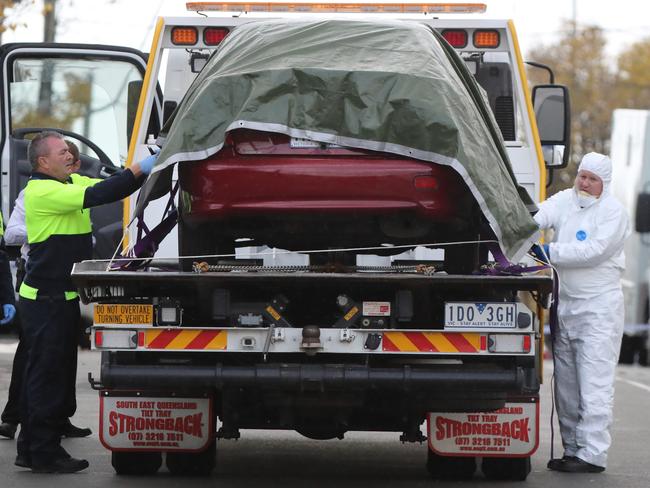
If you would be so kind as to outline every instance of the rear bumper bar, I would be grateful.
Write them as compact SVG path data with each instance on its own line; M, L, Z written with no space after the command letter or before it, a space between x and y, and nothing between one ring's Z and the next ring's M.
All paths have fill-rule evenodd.
M491 392L520 391L526 383L524 369L519 367L503 370L487 370L483 368L447 367L424 369L407 366L388 368L375 368L357 365L260 364L245 366L233 366L218 364L214 366L136 365L123 365L103 364L100 387L120 389L192 390L231 387L256 387L267 389L302 391L391 389L398 390L416 390L422 392L443 392L454 391Z

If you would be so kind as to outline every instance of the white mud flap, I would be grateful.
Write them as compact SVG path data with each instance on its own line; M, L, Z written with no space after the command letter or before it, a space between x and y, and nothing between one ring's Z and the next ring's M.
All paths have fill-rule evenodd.
M106 392L100 392L100 440L107 449L114 451L164 451L197 452L206 448L212 440L215 431L212 415L212 398L153 397L133 396L121 395L107 396Z
M528 402L509 402L501 409L491 412L461 413L447 413L433 412L428 414L427 419L428 440L431 451L442 456L508 457L529 457L537 450L539 438L539 405L538 398Z

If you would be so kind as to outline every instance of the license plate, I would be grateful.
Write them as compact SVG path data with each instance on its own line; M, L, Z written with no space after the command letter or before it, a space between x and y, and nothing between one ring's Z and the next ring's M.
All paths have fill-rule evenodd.
M337 148L341 146L329 143L324 143L308 139L300 138L296 138L292 137L290 140L290 147L296 149L309 149L330 148Z
M153 325L153 305L149 304L95 304L94 311L94 325Z
M447 302L445 305L445 328L469 328L473 327L478 328L514 328L516 325L516 303L492 303L470 302Z

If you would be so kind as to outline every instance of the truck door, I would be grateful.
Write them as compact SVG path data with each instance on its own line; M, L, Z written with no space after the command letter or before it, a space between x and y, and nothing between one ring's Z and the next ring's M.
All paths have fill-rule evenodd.
M120 170L127 158L132 122L130 118L135 112L146 67L146 55L134 49L112 46L65 44L15 43L0 47L2 74L0 101L1 115L0 135L1 159L0 193L3 217L7 220L13 208L16 197L29 178L31 171L27 153L30 138L43 129L57 130L79 147L81 155L81 174L96 178L105 178ZM96 258L106 258L112 255L122 236L122 202L91 209ZM148 131L156 136L160 127L161 113L160 95L154 105Z

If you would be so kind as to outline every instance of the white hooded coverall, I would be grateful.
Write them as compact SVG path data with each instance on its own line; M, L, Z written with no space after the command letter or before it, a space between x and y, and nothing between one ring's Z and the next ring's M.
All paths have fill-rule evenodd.
M615 369L618 359L624 323L623 295L620 280L625 264L623 245L630 232L628 218L623 207L609 192L612 169L611 159L601 154L589 153L583 157L578 171L587 170L600 177L603 182L603 190L601 196L581 207L576 189L567 189L556 194L541 204L535 218L541 229L554 228L556 240L550 244L550 261L557 268L560 279L560 287L558 309L559 325L553 341L557 408L565 456L575 456L594 465L606 467L607 451L611 443L609 429L612 421Z

